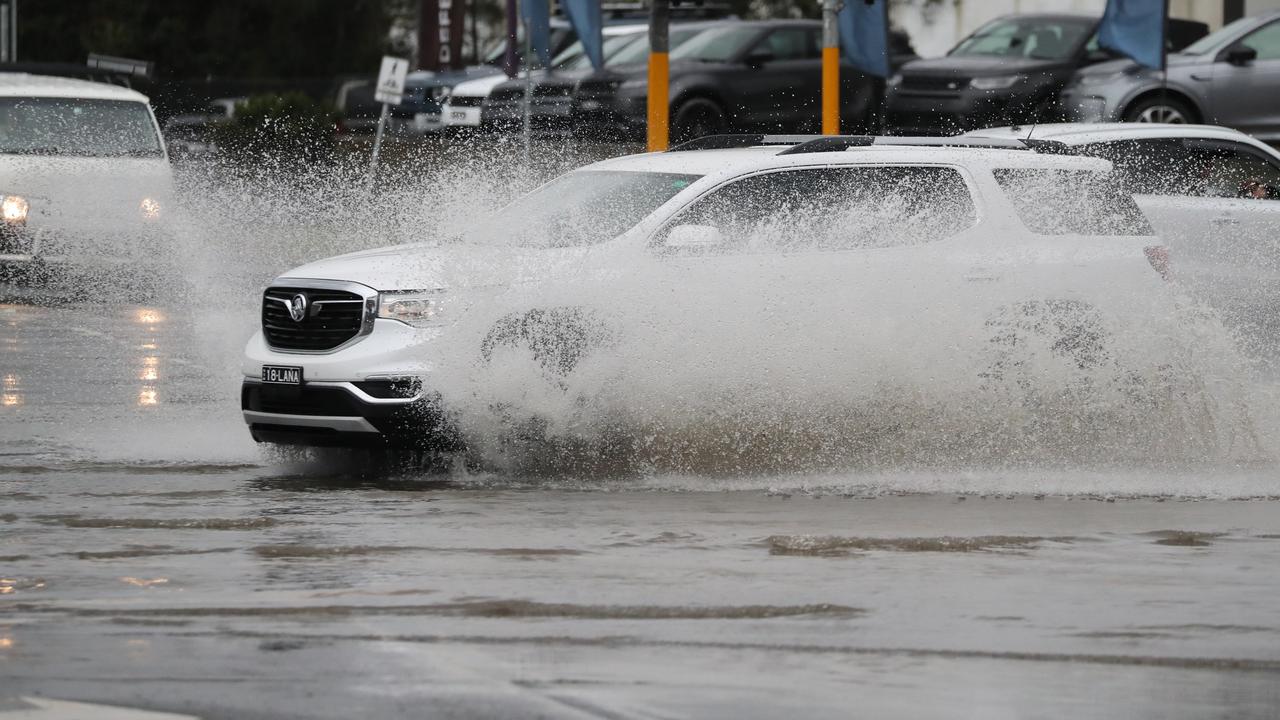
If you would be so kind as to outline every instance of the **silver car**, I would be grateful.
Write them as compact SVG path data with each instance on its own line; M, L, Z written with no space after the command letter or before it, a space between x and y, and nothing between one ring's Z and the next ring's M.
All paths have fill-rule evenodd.
M1177 123L1211 123L1239 129L1263 140L1280 141L1280 11L1240 19L1186 47L1183 51L1168 55L1167 81L1162 72L1144 68L1129 60L1117 60L1086 67L1077 72L1059 98L1065 117L1080 122L1119 121Z

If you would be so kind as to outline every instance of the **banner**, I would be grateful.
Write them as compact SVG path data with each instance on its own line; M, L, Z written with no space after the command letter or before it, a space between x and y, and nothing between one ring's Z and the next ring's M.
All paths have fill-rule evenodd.
M437 71L462 68L466 64L462 56L466 7L466 0L421 0L419 7L418 69Z
M561 4L564 9L594 68L598 70L603 68L604 60L602 51L603 41L602 32L603 22L601 0L561 0Z
M1103 18L1098 29L1100 46L1131 58L1139 64L1153 69L1164 70L1166 61L1165 40L1168 0L1108 0Z
M843 54L853 65L866 74L881 77L888 77L890 73L888 50L888 15L887 0L845 0L837 16L837 21Z
M549 0L521 0L521 15L526 23L526 29L529 34L530 46L544 68L550 66L551 57L550 36L550 19Z

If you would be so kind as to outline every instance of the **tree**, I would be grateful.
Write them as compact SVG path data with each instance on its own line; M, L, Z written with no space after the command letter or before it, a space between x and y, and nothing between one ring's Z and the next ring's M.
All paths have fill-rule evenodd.
M168 78L241 77L312 77L371 71L386 49L394 0L219 0L215 2L173 2L169 0L58 0L24 4L19 29L20 59L25 62L84 62L89 52L118 55L156 62L157 74Z

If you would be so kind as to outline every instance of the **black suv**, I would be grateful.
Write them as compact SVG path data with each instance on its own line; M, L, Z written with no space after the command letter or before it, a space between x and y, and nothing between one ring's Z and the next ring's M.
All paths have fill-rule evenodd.
M804 20L765 20L721 24L704 30L670 52L671 140L676 142L704 135L755 130L813 132L820 128L821 76L821 22ZM576 135L593 139L634 139L643 137L646 125L647 91L647 64L609 66L580 80L573 101L572 124ZM841 128L849 132L872 126L882 84L842 62L841 73ZM914 56L904 33L892 34L895 60Z
M958 43L945 57L910 61L889 81L885 101L885 132L902 135L948 135L981 128L1056 119L1058 95L1077 68L1117 57L1097 46L1098 17L1054 14L1029 14L996 18ZM1167 44L1171 50L1181 49L1208 32L1207 24L1182 20L1168 20Z

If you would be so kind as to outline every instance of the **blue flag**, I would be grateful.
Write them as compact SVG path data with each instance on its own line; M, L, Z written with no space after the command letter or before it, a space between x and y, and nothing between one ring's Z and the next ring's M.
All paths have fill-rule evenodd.
M562 5L594 68L598 70L604 67L602 30L603 20L600 0L560 0Z
M551 59L550 34L550 19L549 0L524 0L520 3L521 16L525 20L531 48L541 62L543 67L549 67Z
M887 0L845 0L837 18L841 44L844 56L856 67L863 72L873 76L888 77L890 73L888 50L888 27Z
M1131 58L1141 65L1158 70L1165 70L1165 37L1168 0L1108 0L1104 14L1098 30L1100 46Z

